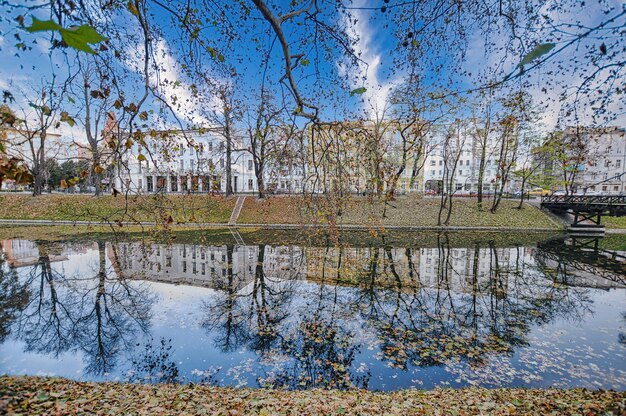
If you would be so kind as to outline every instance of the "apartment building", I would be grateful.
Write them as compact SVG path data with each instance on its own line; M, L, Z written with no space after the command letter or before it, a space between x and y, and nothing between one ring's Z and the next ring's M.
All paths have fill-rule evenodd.
M424 164L423 183L423 191L439 191L448 187L447 183L452 182L451 191L457 193L477 193L479 186L480 166L484 148L484 168L482 182L483 193L494 192L497 172L497 161L499 145L499 135L494 131L484 137L477 130L475 121L469 120L453 124L433 126L429 139L430 148Z
M580 134L584 135L583 141L587 144L586 162L580 168L581 173L575 182L578 187L584 189L588 192L597 192L603 194L615 194L626 193L626 129L613 127L609 128L589 129L568 129L564 134L569 135Z

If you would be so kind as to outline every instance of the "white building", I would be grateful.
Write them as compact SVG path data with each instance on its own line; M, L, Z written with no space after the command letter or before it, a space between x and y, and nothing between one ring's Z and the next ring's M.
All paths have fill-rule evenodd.
M613 194L626 193L626 129L614 127L613 128L593 129L585 129L582 134L586 135L585 141L588 147L587 164L583 167L583 171L578 180L576 181L579 186L587 189L587 191L598 192L605 194ZM564 134L575 134L571 131Z
M226 189L226 160L225 139L217 129L205 129L168 132L159 132L160 139L145 138L150 151L133 146L126 152L116 174L115 183L116 188L138 193L153 193L159 191L170 193L198 193L221 192ZM234 141L231 161L231 172L232 188L235 193L247 192L252 193L257 192L257 186L252 157L240 141Z
M423 170L423 191L440 190L445 188L444 182L446 177L446 166L445 159L448 159L449 176L453 177L452 191L456 193L477 193L479 185L479 174L482 155L482 147L473 123L465 122L457 125L444 125L434 126L429 140L431 149L427 155ZM485 161L482 185L484 193L493 192L497 174L498 136L495 132L486 137ZM444 149L445 138L447 134L451 150ZM458 154L458 162L452 175L452 166Z

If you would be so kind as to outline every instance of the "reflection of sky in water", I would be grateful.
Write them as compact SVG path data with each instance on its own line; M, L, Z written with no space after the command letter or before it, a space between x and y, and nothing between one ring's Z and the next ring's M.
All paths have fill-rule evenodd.
M496 386L626 388L626 345L619 342L620 333L626 333L626 290L554 286L531 263L522 276L508 275L505 297L489 295L485 290L474 299L469 291L428 288L395 291L333 286L304 281L279 282L266 276L267 286L255 297L255 280L244 281L232 294L233 307L225 312L221 308L229 299L225 291L211 288L142 280L129 281L127 286L116 286L110 252L104 258L107 277L104 287L112 293L102 299L102 314L110 313L115 319L103 322L101 332L112 347L103 360L115 359L112 366L92 366L97 352L96 317L92 303L96 297L100 255L97 244L77 244L65 249L66 260L51 262L60 305L79 312L67 312L77 323L65 325L67 338L58 349L30 352L22 331L37 318L32 314L33 302L28 308L30 322L18 314L13 321L10 334L0 346L0 373L17 374L55 375L84 380L112 380L141 379L136 364L144 361L146 344L152 345L151 353L158 355L160 340L172 347L166 360L178 369L177 380L199 382L204 374L214 374L214 380L224 385L257 386L259 380L274 381L279 376L289 374L295 378L283 379L288 387L302 387L297 378L304 362L311 364L327 377L368 377L370 389L424 388L473 385ZM332 328L338 329L336 341L348 340L341 348L314 347L321 357L334 357L330 367L298 356L292 346L301 346L309 337L319 337ZM431 343L433 334L442 334L447 338L440 344L433 343L448 352L431 361L421 353L424 343ZM263 349L258 324L269 315L282 317L272 328L275 332ZM31 292L39 291L42 280L32 277L33 265L17 268L20 282L29 281ZM477 334L476 342L492 341L491 347L476 347L477 360L470 359L474 353L454 354L457 343L463 348L474 348L467 338L473 333ZM300 339L298 329L311 320L331 325ZM350 355L348 372L336 371L340 361ZM404 329L394 342L387 326ZM226 324L229 318L244 328L239 332ZM500 332L497 339L488 338L492 324ZM265 309L259 308L262 291L267 301ZM31 333L30 350L39 348ZM454 270L466 273L469 269L461 264ZM98 374L87 370L94 367L106 369ZM112 329L117 322L124 322L119 332ZM139 322L146 320L144 333ZM507 341L505 336L511 336L518 341ZM476 324L474 332L467 327Z

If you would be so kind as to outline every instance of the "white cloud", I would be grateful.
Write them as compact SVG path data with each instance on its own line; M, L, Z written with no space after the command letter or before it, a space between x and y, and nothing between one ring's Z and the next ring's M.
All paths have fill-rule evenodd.
M358 62L358 72L351 75L356 86L364 86L367 90L363 95L366 104L365 110L370 118L380 117L386 108L388 98L394 86L399 82L399 78L393 79L383 79L382 68L382 53L377 46L380 42L376 42L376 31L369 19L369 13L356 9L351 12L351 16L343 15L344 22L349 29L349 33L356 42L355 51L363 62ZM353 3L354 8L367 5L364 0L360 0ZM340 64L339 69L341 74L345 75L346 69ZM356 18L356 24L347 20L354 21Z
M197 125L208 126L209 120L203 114L203 110L215 108L219 105L216 97L208 97L200 92L195 94L192 85L184 79L180 67L169 46L165 39L159 38L154 41L152 54L155 66L159 70L149 69L149 84L158 92L160 96L172 109L175 114L183 123L187 122ZM143 76L143 48L139 47L129 55L128 67ZM160 116L155 122L163 123L162 128L179 127L176 123L172 124Z

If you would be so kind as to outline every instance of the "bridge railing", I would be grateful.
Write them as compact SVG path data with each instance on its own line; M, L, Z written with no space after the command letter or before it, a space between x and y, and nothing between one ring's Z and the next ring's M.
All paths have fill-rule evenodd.
M541 200L542 203L552 203L575 204L590 204L613 205L626 205L626 195L606 195L594 196L572 195L550 195L548 196L543 196Z

